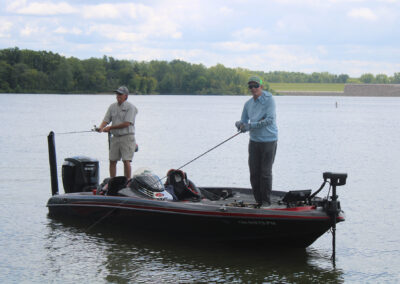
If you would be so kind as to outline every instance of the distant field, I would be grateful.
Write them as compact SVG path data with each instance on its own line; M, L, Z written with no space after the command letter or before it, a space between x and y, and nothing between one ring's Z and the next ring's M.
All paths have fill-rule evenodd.
M344 90L344 85L346 84L333 84L313 83L268 83L270 87L271 88L276 91L324 91L343 92Z

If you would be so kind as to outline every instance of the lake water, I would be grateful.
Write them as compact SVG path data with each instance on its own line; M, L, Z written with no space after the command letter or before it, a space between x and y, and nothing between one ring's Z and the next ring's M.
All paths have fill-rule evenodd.
M278 150L274 167L274 190L312 189L316 190L322 182L322 171L348 172L348 184L338 188L339 198L348 218L337 226L336 266L330 261L332 236L328 232L305 250L257 250L246 246L235 248L214 244L180 243L126 230L118 230L99 225L88 232L85 224L63 223L48 218L46 204L50 194L50 184L47 145L47 134L52 130L56 133L88 130L101 122L107 108L116 98L112 95L18 95L2 94L0 98L1 129L0 134L0 283L75 283L84 281L90 283L298 283L399 283L400 275L400 124L400 98L322 97L276 97L279 134ZM170 168L177 168L236 133L233 123L239 119L246 96L132 96L128 99L139 108L136 136L140 149L134 158L133 170L146 166L162 178ZM248 134L241 134L184 168L191 180L198 186L232 186L249 187L247 160ZM108 177L107 135L98 133L56 135L57 159L61 192L61 168L64 158L82 154L100 160L101 178ZM118 174L123 172L122 165L118 166Z

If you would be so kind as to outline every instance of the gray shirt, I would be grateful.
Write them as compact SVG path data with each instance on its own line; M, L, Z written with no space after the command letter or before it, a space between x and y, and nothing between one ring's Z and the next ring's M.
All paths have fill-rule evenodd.
M130 122L129 127L122 128L118 129L112 129L111 132L114 136L120 136L130 134L135 134L135 118L138 112L137 108L132 104L125 100L120 106L117 102L112 104L111 104L107 111L103 120L108 123L112 122L112 125L116 125L120 124L124 122Z

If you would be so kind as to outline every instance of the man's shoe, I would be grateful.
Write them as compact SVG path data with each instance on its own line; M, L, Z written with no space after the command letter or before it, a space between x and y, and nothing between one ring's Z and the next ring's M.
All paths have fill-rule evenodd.
M265 202L259 207L262 208L271 208L271 203L267 202Z

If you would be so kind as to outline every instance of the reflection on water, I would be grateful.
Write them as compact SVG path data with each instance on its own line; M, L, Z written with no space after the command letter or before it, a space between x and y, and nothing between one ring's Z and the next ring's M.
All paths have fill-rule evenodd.
M102 280L115 283L126 283L130 282L141 283L211 283L240 283L244 282L259 283L265 282L272 283L308 283L316 281L326 283L339 283L343 281L341 269L334 268L328 255L320 255L315 249L274 249L253 246L249 243L243 244L226 244L219 242L202 242L189 240L183 241L164 236L137 231L129 228L123 228L110 224L101 224L88 231L89 223L80 221L68 220L55 220L49 218L46 247L49 276L59 279L68 279L68 275L75 274L74 279L79 279L78 275L94 281Z

